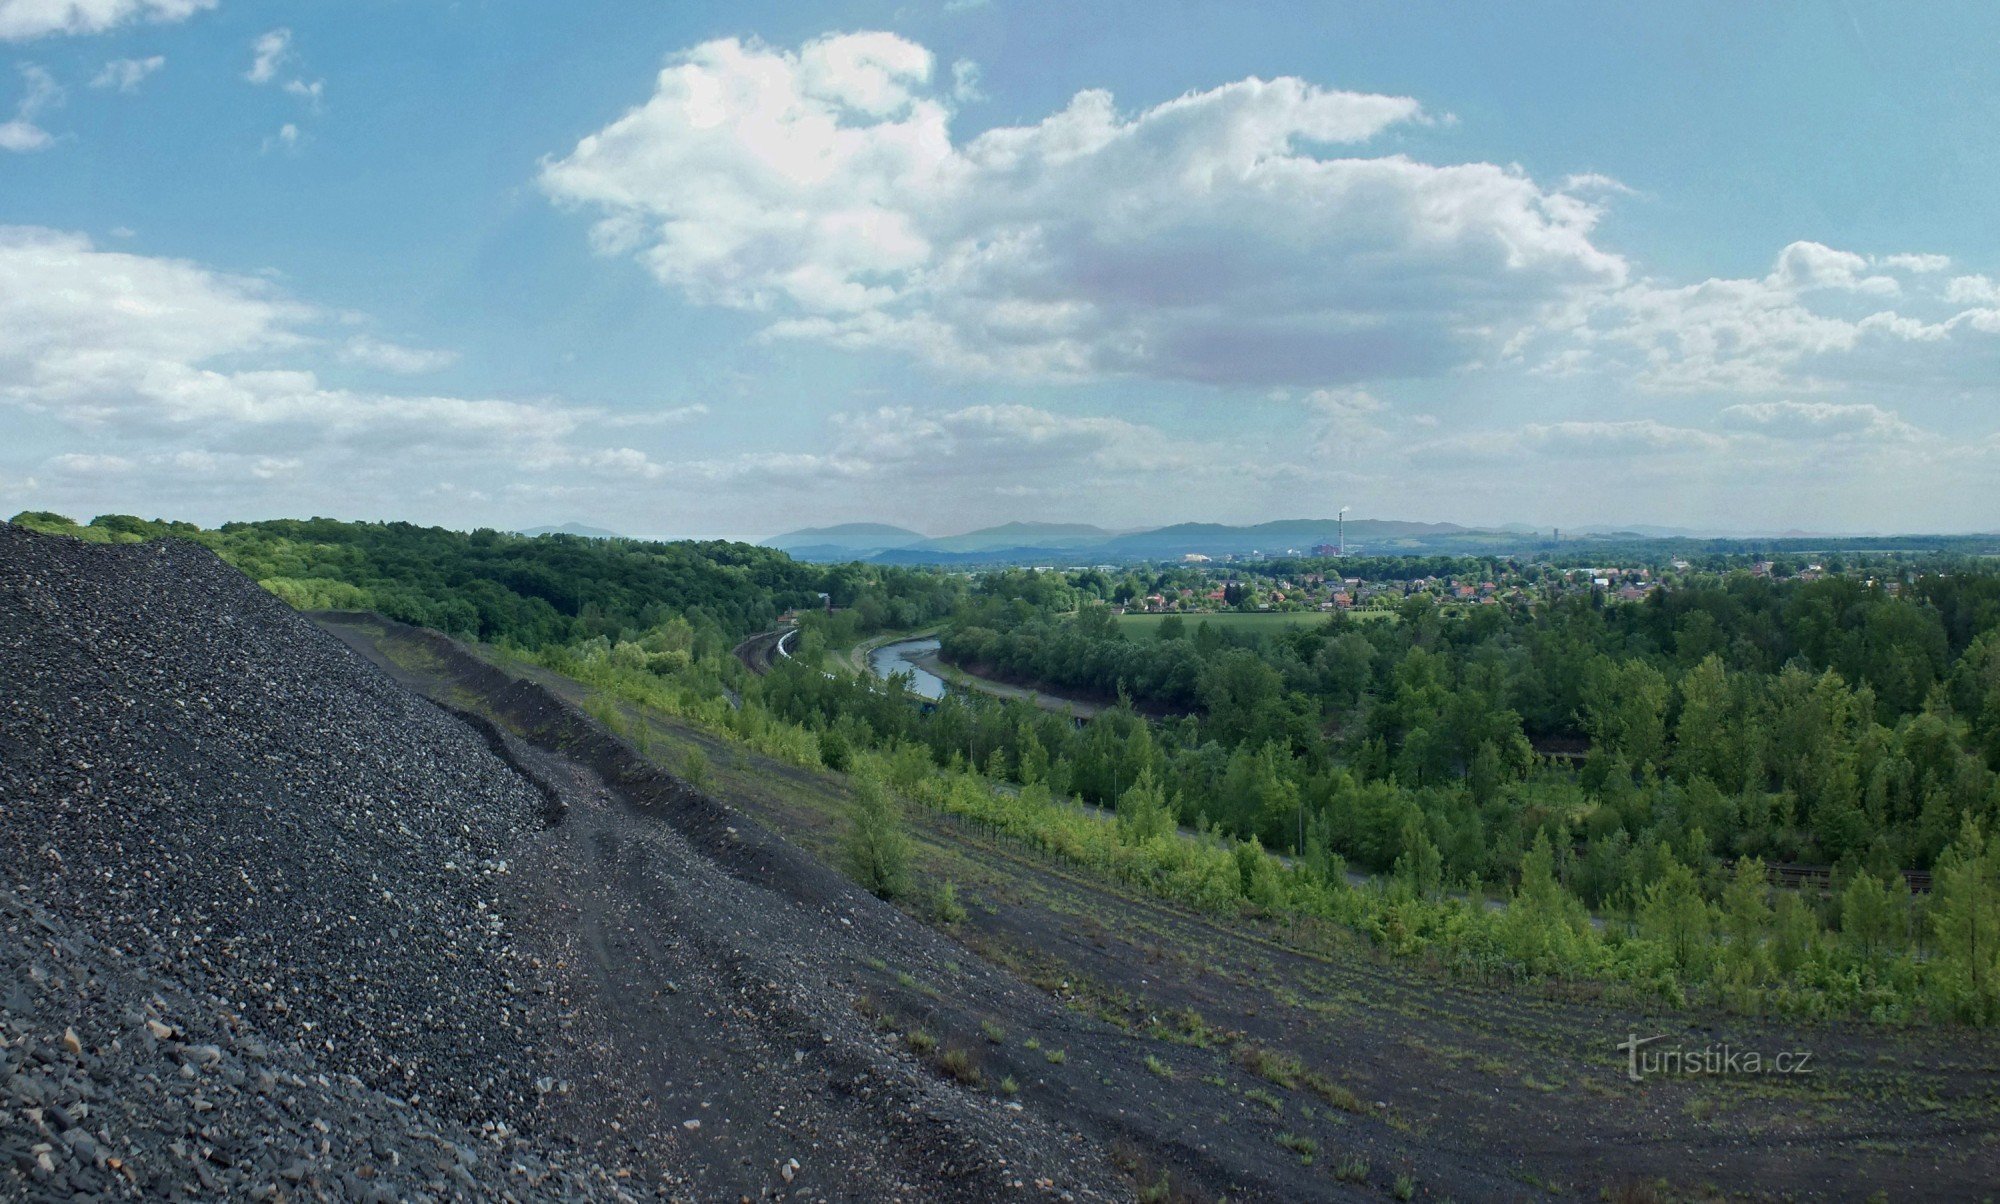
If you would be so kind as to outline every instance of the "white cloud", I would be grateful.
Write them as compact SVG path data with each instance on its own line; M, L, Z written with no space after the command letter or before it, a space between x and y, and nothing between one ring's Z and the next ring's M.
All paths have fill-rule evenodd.
M1774 286L1799 291L1818 289L1834 289L1894 296L1901 289L1893 277L1863 275L1869 265L1867 259L1855 253L1837 250L1812 241L1797 241L1783 248L1769 280Z
M292 79L285 84L283 89L287 94L304 99L315 112L319 109L323 100L324 80L314 80L309 83L302 79Z
M1561 191L1570 193L1593 192L1615 195L1637 195L1636 190L1611 176L1594 172L1572 173L1565 177L1559 186Z
M282 125L276 133L265 138L261 146L261 151L267 154L275 150L287 153L295 153L301 142L303 137L299 128L296 124L288 122Z
M1023 404L974 405L938 413L897 406L834 416L828 450L814 453L761 452L676 466L690 476L707 481L810 488L841 482L866 482L875 487L935 488L946 482L954 490L988 493L1027 481L1067 481L1085 491L1163 474L1204 475L1216 464L1212 451L1178 440L1155 428L1118 419L1064 415Z
M1568 464L1583 465L1605 458L1665 457L1720 453L1729 445L1724 437L1694 428L1674 426L1651 419L1605 421L1569 421L1541 424L1528 424L1515 429L1466 431L1441 438L1411 449L1416 464L1435 459L1487 462L1516 462L1525 457L1544 457Z
M791 52L729 38L675 56L647 102L543 165L542 185L553 199L598 213L592 243L604 254L629 254L695 303L771 312L770 336L905 353L957 370L1041 378L1133 376L1239 384L1322 384L1445 370L1474 356L1577 291L1622 284L1626 265L1589 241L1599 211L1587 201L1491 163L1432 166L1398 155L1331 151L1428 118L1414 99L1328 90L1296 79L1247 79L1125 115L1103 91L1085 91L1045 120L953 142L947 98L932 84L933 58L921 45L881 33L826 36Z
M1967 275L1951 278L1946 287L1945 296L1948 301L1961 304L1990 305L2000 304L2000 284L1983 275Z
M401 374L417 374L435 371L448 367L457 361L458 353L451 351L414 348L365 336L357 336L348 340L341 350L340 357L343 361Z
M1915 273L1932 273L1947 270L1952 262L1949 256L1929 253L1900 253L1879 257L1875 262L1881 267Z
M139 439L199 435L209 444L228 439L292 445L303 439L375 446L507 447L560 444L590 414L565 407L488 399L373 393L325 385L316 375L281 362L316 341L306 330L323 315L278 294L263 281L220 273L187 262L98 249L84 236L40 229L0 227L0 405L54 415L64 421Z
M53 137L35 123L37 118L44 109L61 105L66 97L64 91L47 71L35 64L21 64L20 70L26 85L25 93L17 105L14 118L0 125L0 150L19 153L42 150L53 144Z
M130 472L134 466L130 460L114 455L87 453L66 453L50 457L46 464L49 470L66 476L83 477L118 475Z
M279 71L292 57L291 47L292 35L290 29L281 27L269 31L259 36L252 44L253 61L244 78L252 84L268 84L276 78Z
M1746 392L1835 388L1849 382L1929 375L1988 376L1994 346L1976 337L2000 331L2000 311L1946 308L1986 299L1981 277L1958 276L1939 290L1932 256L1891 255L1874 260L1816 243L1795 241L1779 254L1769 275L1750 278L1715 278L1684 287L1645 281L1582 300L1565 315L1510 347L1536 372L1560 377L1590 370L1613 370L1652 390ZM1872 267L1905 274L1908 281L1868 271Z
M1725 425L1782 439L1868 438L1880 440L1910 441L1922 437L1922 432L1904 421L1897 413L1870 403L1846 404L1781 400L1736 404L1722 410L1719 417Z
M1388 406L1378 398L1360 388L1317 389L1305 396L1304 403L1318 418L1316 444L1325 453L1339 452L1355 445L1381 439L1387 433L1377 422Z
M124 93L136 92L144 80L161 69L165 63L164 56L155 55L142 59L125 58L108 61L90 82L91 88L112 89Z
M138 21L175 22L215 7L218 0L0 0L0 40L25 40L52 34L93 34Z
M959 59L952 63L952 95L954 99L963 103L968 103L986 99L985 95L979 88L981 73L978 63L968 59Z
M599 425L612 428L625 428L655 426L671 426L685 424L710 413L710 407L702 402L643 413L607 415L597 420Z

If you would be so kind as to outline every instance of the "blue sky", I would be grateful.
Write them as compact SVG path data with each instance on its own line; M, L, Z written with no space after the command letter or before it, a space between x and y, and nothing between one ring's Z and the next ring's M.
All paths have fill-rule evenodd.
M2000 175L1996 10L1975 4L1685 4L1628 12L1597 4L746 4L250 3L243 0L0 0L0 415L0 506L219 519L311 514L509 527L581 519L636 534L752 536L842 520L894 521L936 534L1014 518L1142 525L1355 513L1430 520L1833 530L1990 530L2000 474L2000 230L1990 218Z

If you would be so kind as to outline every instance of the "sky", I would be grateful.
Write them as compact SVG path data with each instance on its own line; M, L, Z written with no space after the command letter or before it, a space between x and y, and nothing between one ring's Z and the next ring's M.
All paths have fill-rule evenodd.
M0 508L220 521L310 515L510 528L579 521L637 536L750 538L845 521L893 522L935 536L1017 519L1137 527L1330 515L1575 528L1640 524L1743 531L1995 531L2000 490L2000 6L1966 3L1138 3L542 3L471 0L0 0Z

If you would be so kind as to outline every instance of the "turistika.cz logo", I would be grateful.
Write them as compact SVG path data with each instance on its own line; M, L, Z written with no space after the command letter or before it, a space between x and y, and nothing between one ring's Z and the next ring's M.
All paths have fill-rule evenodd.
M1663 1035L1641 1038L1630 1033L1616 1048L1626 1054L1628 1079L1639 1083L1649 1076L1695 1077L1700 1076L1802 1075L1811 1073L1812 1051L1794 1050L1768 1055L1759 1051L1738 1049L1725 1043L1697 1046L1655 1046L1667 1038Z

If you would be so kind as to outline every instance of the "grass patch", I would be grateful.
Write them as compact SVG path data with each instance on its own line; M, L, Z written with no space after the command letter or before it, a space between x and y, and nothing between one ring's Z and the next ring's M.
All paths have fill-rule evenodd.
M1057 1048L1046 1051L1045 1058L1050 1064L1061 1065L1066 1062L1066 1053L1064 1049Z
M953 1046L944 1049L937 1059L938 1068L961 1085L972 1087L978 1087L984 1079L973 1052L963 1047Z
M983 1020L980 1025L981 1031L988 1042L996 1045L1004 1043L1006 1034L1004 1029L992 1020Z
M912 1052L921 1055L928 1055L938 1047L938 1040L935 1036L921 1029L914 1029L906 1035L905 1040L908 1047Z
M1341 1161L1334 1169L1335 1176L1339 1181L1358 1184L1366 1182L1370 1168L1368 1161L1358 1156L1349 1156Z
M1158 1077L1171 1081L1175 1076L1171 1067L1154 1055L1148 1054L1143 1061L1147 1070Z
M1367 1108L1352 1090L1318 1073L1308 1071L1301 1074L1301 1081L1309 1091L1334 1108L1351 1113L1363 1113Z
M1261 1088L1254 1088L1244 1093L1245 1098L1263 1105L1275 1113L1280 1113L1283 1109L1283 1103L1273 1094Z
M1285 1132L1278 1135L1275 1139L1278 1144L1298 1155L1303 1164L1310 1165L1319 1151L1318 1143L1311 1138Z

